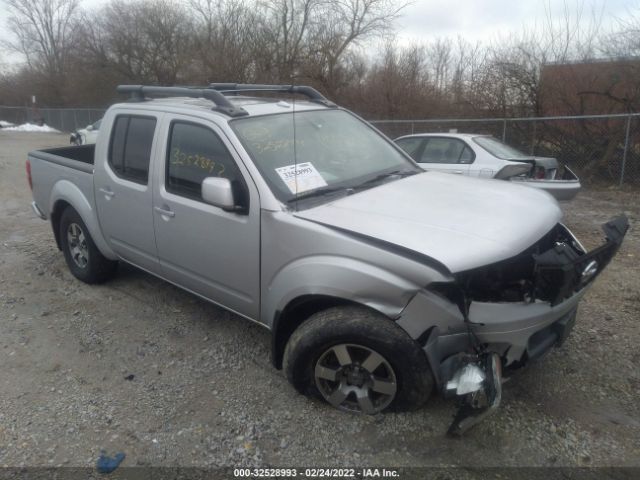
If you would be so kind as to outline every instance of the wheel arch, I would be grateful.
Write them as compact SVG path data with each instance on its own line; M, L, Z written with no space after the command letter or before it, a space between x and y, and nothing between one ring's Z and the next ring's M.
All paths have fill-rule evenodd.
M50 203L51 207L50 215L53 232L58 248L61 248L59 233L59 227L62 214L66 208L71 207L78 213L87 227L92 238L96 246L102 255L111 260L117 260L117 256L107 244L99 225L96 211L89 202L83 192L75 185L67 180L63 180L56 183L52 190Z
M280 369L282 368L283 359L285 348L289 339L293 333L300 325L314 314L327 309L340 306L355 306L374 311L385 316L391 321L394 321L383 313L369 306L342 297L320 294L306 294L297 297L290 301L283 309L276 312L273 320L272 329L272 338L271 359L275 368Z

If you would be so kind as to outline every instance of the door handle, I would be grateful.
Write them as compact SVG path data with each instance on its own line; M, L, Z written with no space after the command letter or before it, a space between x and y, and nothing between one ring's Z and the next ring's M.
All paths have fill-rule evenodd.
M462 174L465 173L461 170L454 170L453 173L456 174Z
M113 197L115 194L116 193L107 188L99 188L99 191L108 197Z
M160 214L169 217L174 217L176 213L170 210L161 208L156 206L155 208L154 206L154 210Z

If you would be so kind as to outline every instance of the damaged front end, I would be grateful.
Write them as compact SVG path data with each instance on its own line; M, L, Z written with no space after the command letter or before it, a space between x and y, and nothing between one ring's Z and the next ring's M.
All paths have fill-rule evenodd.
M588 285L604 268L616 254L628 229L628 218L624 215L620 215L602 226L606 239L604 244L588 253L565 225L558 224L535 244L516 256L497 263L457 274L455 279L468 301L489 302L530 302L541 301L556 305Z
M458 352L442 359L441 368L443 379L441 384L446 398L454 396L458 399L459 407L448 433L452 435L461 435L496 409L500 402L503 367L523 366L527 361L542 355L553 346L562 343L573 325L579 292L592 282L616 254L628 229L628 219L623 214L602 225L606 239L604 244L588 252L564 225L559 224L533 245L520 254L498 263L456 274L456 283L430 286L430 290L445 297L458 306L466 325L468 350L463 353ZM517 305L515 310L504 309L506 313L513 311L522 315L522 319L497 319L490 315L477 313L484 308L491 313L500 312L501 305ZM529 313L522 314L528 304L541 313L537 318Z

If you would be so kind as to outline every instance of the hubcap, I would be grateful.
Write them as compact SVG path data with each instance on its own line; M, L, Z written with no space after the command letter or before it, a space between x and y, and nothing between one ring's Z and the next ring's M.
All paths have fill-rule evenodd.
M397 384L394 372L388 361L378 353L367 347L355 344L339 344L331 347L322 354L316 363L314 372L316 386L327 401L335 407L345 411L373 414L380 412L392 402L397 392Z
M81 268L85 268L88 262L89 256L88 248L85 235L81 227L75 223L71 223L67 230L67 238L70 255L76 265Z

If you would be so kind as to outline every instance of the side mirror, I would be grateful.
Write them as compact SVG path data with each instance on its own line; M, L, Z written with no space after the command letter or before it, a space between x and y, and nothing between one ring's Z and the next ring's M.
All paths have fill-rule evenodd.
M86 128L86 130L91 131L93 130L93 125L88 125Z
M235 204L231 181L229 179L220 177L206 177L202 183L202 198L207 203L221 208L226 211L235 211Z

